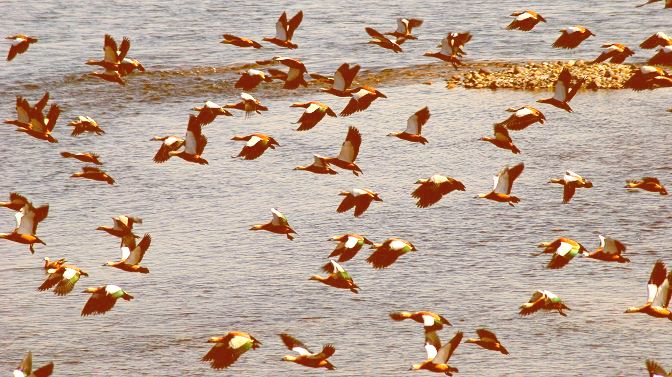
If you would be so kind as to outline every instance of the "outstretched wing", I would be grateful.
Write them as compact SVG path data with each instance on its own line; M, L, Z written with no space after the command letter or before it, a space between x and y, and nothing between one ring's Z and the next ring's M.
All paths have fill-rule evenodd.
M463 335L462 331L458 331L450 341L439 349L437 355L433 358L432 362L435 364L446 364L454 352L461 342Z
M341 147L340 153L337 158L340 160L351 163L354 162L357 157L362 140L361 135L358 129L353 126L350 126L346 138Z
M300 355L312 355L312 353L302 342L297 339L286 333L278 334L285 345L288 349L298 353Z
M407 127L405 132L411 134L420 135L422 131L422 127L428 120L430 116L429 108L426 106L421 109L408 118L407 123Z

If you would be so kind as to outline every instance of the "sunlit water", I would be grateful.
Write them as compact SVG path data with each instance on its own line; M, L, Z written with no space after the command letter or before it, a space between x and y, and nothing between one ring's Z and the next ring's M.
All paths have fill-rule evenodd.
M33 104L46 89L64 110L54 132L60 143L50 144L16 133L11 126L0 127L1 193L22 192L37 204L50 203L50 215L40 226L38 235L48 243L31 256L25 246L2 241L0 248L5 262L0 265L0 370L7 375L29 349L37 366L53 359L57 376L315 375L315 371L279 361L287 351L276 334L289 331L316 351L326 342L336 345L333 376L401 376L425 357L422 329L417 323L390 321L388 311L430 309L445 315L455 326L440 333L445 342L459 329L471 337L478 326L493 329L512 354L507 356L462 344L450 360L463 376L644 376L644 360L651 357L672 368L668 320L622 314L627 306L643 304L650 268L658 258L670 263L670 199L651 193L630 193L622 188L625 179L651 175L672 186L669 91L642 92L620 91L581 92L572 102L573 114L540 104L549 121L512 135L522 154L516 156L477 139L492 132L492 124L508 116L504 108L532 103L546 92L447 90L441 83L378 87L390 98L376 101L368 111L345 118L324 119L316 128L303 134L292 130L303 109L288 108L293 101L319 100L340 111L348 100L306 90L257 93L271 111L246 119L239 113L203 128L210 141L203 155L211 164L201 167L176 159L159 166L151 161L159 145L148 140L155 135L184 134L189 109L207 99L222 103L237 101L233 72L216 70L281 54L302 59L311 72L330 73L344 60L371 70L428 63L421 53L433 49L445 32L470 30L475 36L466 49L471 60L594 59L601 43L622 42L634 47L650 34L669 26L669 14L658 4L636 9L633 1L546 1L527 4L507 0L495 2L362 2L355 6L319 2L278 4L208 1L186 5L176 2L4 2L2 36L21 32L41 37L26 53L0 67L0 113L13 119L15 95L25 95ZM345 232L358 232L378 242L395 235L412 241L419 251L401 258L387 270L375 271L365 262L366 250L345 265L362 290L358 295L310 281L334 246L327 238ZM627 243L631 264L619 265L577 258L562 270L545 270L548 256L531 257L537 243L566 235L594 250L601 232ZM143 262L151 271L148 275L131 274L100 266L118 257L118 240L94 228L111 224L111 216L129 213L144 218L135 233L149 232L154 240ZM126 88L82 76L91 69L82 62L100 57L104 33L133 40L130 55L144 62L148 73L129 77ZM336 155L349 125L357 126L364 136L358 162L365 175L319 176L291 169L311 162L313 154ZM294 38L300 47L292 52L267 45L257 52L218 44L221 33L230 32L258 40L273 35L276 17L286 8L291 15L303 8L304 20ZM230 370L214 371L199 359L210 349L206 338L233 330L249 331L264 345L244 355ZM43 280L42 257L63 258L91 273L66 297L35 291ZM365 25L392 31L397 16L424 18L419 40L404 44L405 53L397 55L366 43ZM418 209L410 195L416 180L439 172L463 181L468 191L452 193L430 209ZM526 167L512 191L523 200L516 208L472 198L491 189L492 177L503 166L523 161ZM132 302L120 301L107 315L83 318L79 314L87 298L84 287L115 283L136 296ZM83 165L57 155L65 150L98 152L117 185L68 178ZM554 314L518 317L518 307L538 288L558 293L572 310L564 317ZM384 203L374 203L362 218L336 213L340 191L366 186L380 193ZM231 136L264 131L282 144L255 161L231 159L243 146ZM423 131L430 143L423 146L384 136L404 128L407 117L427 104L433 115ZM546 182L569 168L594 181L595 188L578 190L570 205L561 205L562 189ZM560 28L582 23L598 34L572 52L550 48ZM248 231L250 225L270 221L270 207L282 209L299 236L292 242L281 235ZM550 21L529 33L504 30L512 10L532 7ZM97 119L106 135L71 137L66 122L81 114ZM0 229L10 231L14 225L12 211L1 210ZM634 61L644 61L652 52L638 50Z

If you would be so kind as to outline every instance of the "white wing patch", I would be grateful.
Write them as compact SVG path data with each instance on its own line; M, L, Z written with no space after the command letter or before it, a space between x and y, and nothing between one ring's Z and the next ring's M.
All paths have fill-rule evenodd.
M434 319L432 316L428 315L423 315L422 317L423 321L423 325L426 327L432 326L434 323Z
M557 254L561 256L565 256L566 255L574 248L573 245L570 244L565 242L561 242L559 247L557 248L556 253Z
M527 12L525 12L516 17L517 22L518 21L522 21L525 20L529 18L533 18L535 17L531 14Z
M393 240L390 244L390 249L393 250L397 251L401 250L407 246L407 245L404 241L398 240Z
M229 346L234 349L237 349L243 346L250 341L250 339L246 337L240 336L233 336L229 342Z
M262 139L256 136L252 136L248 141L246 144L247 147L251 147L255 145L259 142L263 140Z
M437 350L432 344L426 343L425 345L425 349L427 353L427 359L434 359L436 356L438 352Z
M319 105L313 103L307 108L305 112L308 113L312 113L321 108Z
M650 66L646 65L648 66L642 66L640 69L641 73L644 74L657 73L658 71L656 67Z
M358 244L359 240L355 237L349 236L348 235L347 240L344 245L345 247L346 248L350 249L355 247Z
M113 285L106 285L105 290L107 294L112 295L122 290L121 289L119 286Z

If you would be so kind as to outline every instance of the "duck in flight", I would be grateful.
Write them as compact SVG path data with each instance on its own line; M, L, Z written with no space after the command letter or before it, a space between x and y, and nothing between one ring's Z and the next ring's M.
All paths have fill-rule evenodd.
M218 104L208 100L209 101L205 101L204 105L192 108L192 110L198 112L197 117L198 122L203 126L211 123L215 120L217 116L233 116L233 114L223 107Z
M307 166L296 166L293 170L306 171L311 172L317 174L324 174L335 175L339 173L332 169L326 161L324 157L317 155L313 155L314 159L312 164Z
M342 144L340 152L337 157L327 157L323 158L324 162L331 164L345 170L351 170L356 177L360 174L363 174L359 167L355 162L358 155L362 139L359 131L356 127L350 126L345 140Z
M334 236L329 239L331 241L339 241L336 247L329 256L329 258L338 257L338 262L342 263L352 259L361 249L365 245L373 245L373 242L369 240L365 237L354 233L348 233L340 235Z
M506 166L501 169L497 176L493 176L494 182L493 190L486 194L479 194L477 198L483 198L499 202L507 203L511 206L520 202L518 197L511 195L512 186L514 182L522 172L524 169L524 163L520 163L512 167Z
M482 137L478 140L489 142L501 149L510 150L514 154L519 154L521 151L514 145L512 140L507 129L503 124L495 123L493 127L494 137Z
M568 103L574 97L585 81L585 79L577 79L572 76L567 67L564 67L558 77L554 84L554 96L550 98L541 99L536 102L549 104L556 107L571 113L573 111ZM573 80L575 84L571 84Z
M411 194L412 197L418 199L416 205L419 208L426 208L435 204L439 201L446 195L455 190L461 191L465 191L466 189L463 183L453 178L436 174L429 178L425 179L420 179L415 183L420 185Z
M540 22L546 23L546 20L539 14L534 11L530 10L523 11L517 11L512 13L511 16L515 18L511 22L506 28L508 30L513 30L517 29L523 31L530 31Z
M88 288L82 292L92 294L81 311L81 316L97 315L104 314L113 308L119 298L121 298L127 301L131 301L134 297L116 285L105 285L93 288Z
M223 40L219 43L233 45L239 47L252 47L258 49L262 47L259 43L248 38L240 37L230 34L223 34Z
M188 125L184 140L183 148L181 151L177 150L172 150L168 151L168 158L173 157L178 157L188 162L196 163L202 165L208 164L208 161L202 157L202 155L207 144L208 140L206 136L202 134L202 126L197 117L191 114L189 117ZM160 160L164 156L159 156Z
M356 64L351 66L347 63L343 63L339 67L332 78L328 78L314 73L309 75L314 79L324 81L331 84L331 88L320 88L320 91L340 97L350 97L352 91L350 88L354 79L360 70L360 66Z
M246 141L246 143L238 155L231 157L235 158L240 157L246 160L253 160L259 157L268 149L275 149L279 144L273 137L260 133L255 133L245 136L233 136L230 140L239 141Z
M396 53L402 52L402 49L397 42L392 41L386 37L381 33L373 28L369 27L365 27L365 31L368 33L371 38L368 44L374 44L386 49L392 50ZM403 38L397 38L397 41L403 41Z
M588 250L580 243L568 238L562 237L550 242L543 242L538 245L538 247L543 248L543 251L535 255L546 254L553 254L551 259L546 267L550 269L559 269L567 265L572 259L578 255L584 256L588 254Z
M368 109L372 102L379 98L388 98L385 94L372 87L366 86L362 86L351 90L351 98L347 105L339 114L342 117L350 116L356 112L360 112Z
M38 42L38 38L21 34L14 35L8 36L5 38L12 41L7 57L7 61L12 61L18 54L22 54L26 52L31 44Z
M285 13L284 11L276 23L276 33L275 37L271 37L263 38L263 40L284 48L295 49L299 46L291 41L294 33L302 21L303 16L303 12L299 10L292 18L288 20L286 11Z
M281 359L284 361L291 362L304 366L312 368L325 368L329 370L333 370L336 368L327 359L334 354L336 350L334 346L330 344L326 344L319 353L313 353L299 340L286 333L279 334L282 341L289 350L296 352L299 356L289 355L285 356Z
M246 71L242 72L240 77L233 87L246 91L250 91L257 87L261 82L272 82L272 77L264 72L259 70L250 68Z
M114 267L124 271L130 272L149 273L149 269L139 264L142 260L151 243L151 237L149 234L145 234L139 243L136 246L135 239L135 235L131 234L122 238L121 255L121 259L118 261L109 261L102 266Z
M549 183L554 183L559 184L563 186L563 204L569 203L574 195L577 188L592 188L593 186L592 182L577 174L569 170L567 170L562 178L553 178L549 180Z
M260 100L247 93L243 92L240 96L242 100L240 102L233 104L228 104L224 105L225 108L230 109L235 109L245 111L245 116L250 117L254 113L261 114L261 111L268 111L267 107L262 105Z
M45 281L38 287L38 291L44 291L54 287L54 294L61 296L67 295L69 293L73 290L75 285L82 276L90 276L86 272L75 266L62 264L58 267L47 270L48 275Z
M571 49L578 47L582 42L591 36L596 36L591 31L586 28L582 26L574 26L559 30L561 34L555 41L552 46L556 48Z
M529 301L520 306L520 316L527 316L540 310L549 311L556 311L561 315L566 317L568 315L562 311L565 310L570 310L562 301L560 297L549 291L545 290L536 290L533 294Z
M435 331L431 330L429 331L425 331L425 347L427 355L427 359L423 362L412 365L411 370L425 370L437 373L443 373L448 376L451 376L459 371L458 368L452 367L448 363L452 355L461 342L464 334L460 331L458 331L449 342L441 346L440 338Z
M627 180L625 188L632 190L639 189L651 192L656 192L663 196L668 194L667 190L658 179L654 177L644 177L640 180Z
M605 61L610 59L610 63L615 64L621 64L629 57L635 54L635 52L628 48L625 44L616 43L614 44L605 44L601 46L601 47L606 49L592 62L595 63L601 63Z
M261 342L247 332L235 331L231 331L224 336L216 337L212 337L208 339L207 343L214 343L211 349L203 356L202 361L209 362L212 369L224 369L229 367L235 363L244 353L251 349L254 350L261 346Z
M271 208L271 212L273 216L273 218L270 223L254 225L249 229L254 231L263 230L278 234L285 234L289 240L293 240L295 237L291 234L297 234L289 225L287 218L278 210L274 208Z
M104 68L104 72L94 72L90 74L96 77L111 82L117 83L121 85L126 85L119 71L119 66L125 58L130 48L130 39L124 37L122 41L118 46L114 38L107 33L104 38L104 44L103 48L104 54L103 60L89 60L85 63L88 65L96 65Z
M539 122L541 124L545 124L546 118L542 112L535 108L530 106L525 106L517 108L509 108L505 111L513 113L505 120L497 124L504 125L507 129L514 131L520 131L535 123Z
M383 34L394 36L396 39L395 43L400 44L407 40L415 40L418 38L412 34L413 29L421 27L423 23L423 19L403 18L397 18L397 29L393 32L388 32Z
M609 262L628 263L631 261L622 255L626 250L626 246L618 240L608 237L602 235L598 235L600 242L600 246L592 252L588 253L583 252L585 257Z
M32 367L32 352L29 351L23 359L21 363L14 371L12 377L47 377L52 375L54 367L54 363L50 362L37 369L33 370Z
M377 201L381 202L383 201L378 194L368 189L361 189L355 188L350 191L338 193L344 197L337 209L337 213L342 213L354 208L354 217L361 217L373 201Z
M309 280L315 280L330 286L343 289L348 289L357 295L359 289L348 272L339 264L335 260L331 260L321 268L323 271L329 274L326 278L319 275L312 275Z
M97 154L89 152L83 153L73 153L64 151L59 154L64 158L73 158L79 161L86 163L92 163L98 165L104 165L100 160L100 158Z
M645 304L641 306L628 308L624 313L641 313L658 318L667 318L672 321L672 313L668 307L671 295L670 292L670 281L672 281L672 272L668 273L665 263L658 259L655 263L650 275L647 285L647 300Z
M294 103L289 107L301 107L306 109L297 122L300 126L295 130L300 131L304 131L312 129L314 127L327 115L331 117L337 117L337 114L326 104L316 101L309 101L311 102Z
M490 350L501 352L502 354L507 355L509 354L508 350L504 347L498 339L494 332L486 329L481 328L476 330L478 338L468 338L464 343L472 343L477 345L485 349Z
M82 116L80 115L72 121L67 124L73 128L71 136L78 136L86 132L93 133L97 135L101 135L105 133L105 132L99 125L95 120L87 116Z
M389 133L388 136L393 136L403 140L423 144L428 143L427 139L421 135L422 131L422 127L426 124L430 117L430 112L427 105L408 118L406 131Z
M374 243L371 247L375 251L365 260L375 269L379 269L386 268L393 264L399 257L410 252L416 252L417 250L414 245L410 242L393 236L382 243Z
M390 318L395 321L401 321L409 319L422 324L425 331L435 331L442 330L444 326L452 326L448 319L434 312L428 311L409 312L403 311L389 312Z
M71 175L71 178L81 178L105 182L110 185L114 185L115 181L111 176L97 167L89 166L83 166L81 172L76 172Z

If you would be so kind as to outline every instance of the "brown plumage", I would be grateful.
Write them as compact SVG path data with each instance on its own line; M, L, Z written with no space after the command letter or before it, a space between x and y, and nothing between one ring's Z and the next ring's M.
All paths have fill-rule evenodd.
M258 49L262 47L259 43L248 38L240 37L230 34L223 34L223 40L219 43L226 44L230 44L239 47L252 47Z
M404 311L398 312L390 312L389 315L392 320L399 321L410 319L418 323L423 324L425 331L435 331L442 330L444 325L448 326L452 326L448 319L436 313L429 311L408 312Z
M610 62L614 64L621 64L629 57L635 54L635 53L625 45L618 43L614 44L605 44L601 46L601 47L606 49L592 62L595 63L600 63L610 59Z
M522 162L512 167L506 166L501 169L497 176L493 176L494 182L493 190L486 194L479 194L477 198L483 198L499 202L507 203L511 206L521 201L518 197L511 195L512 186L514 182L524 169L524 165Z
M320 353L313 353L300 341L290 335L282 332L279 336L288 349L298 353L298 356L288 355L283 357L283 361L293 362L303 366L314 368L320 368L322 367L331 370L336 369L327 359L334 354L336 350L334 346L330 344L324 345Z
M326 104L316 101L310 101L312 102L294 103L289 107L301 107L306 109L302 115L296 123L301 125L295 130L300 131L304 131L309 130L316 126L324 117L326 115L333 117L337 116L335 112Z
M388 136L393 136L403 140L424 144L428 143L427 139L421 135L422 131L422 127L426 124L430 117L430 112L427 106L426 106L416 112L408 118L406 131L389 133Z
M379 269L386 268L393 264L399 257L407 253L417 251L414 245L408 241L395 237L393 237L386 240L382 243L375 243L370 247L375 250L367 259L367 262L375 269Z
M241 75L237 82L235 83L234 87L247 91L253 90L255 88L262 82L272 82L272 77L264 72L259 70L253 69L249 69L246 71L241 73Z
M505 120L497 124L507 127L507 129L515 131L520 131L537 122L544 124L546 119L543 113L542 113L536 108L529 106L525 106L517 108L509 108L505 111L513 113Z
M367 43L371 44L375 44L383 48L391 50L397 53L402 52L402 48L397 43L392 41L376 30L370 27L365 27L365 31L371 36L371 40Z
M668 194L666 188L662 185L658 179L654 177L644 177L640 180L627 180L625 188L632 189L639 189L651 192L656 192L663 196Z
M356 294L360 288L355 284L352 278L346 270L335 261L331 260L321 268L323 271L329 274L326 278L319 275L312 275L309 280L314 280L333 287L343 289L347 289Z
M7 61L11 61L19 54L25 53L28 49L30 44L35 43L39 40L35 37L33 37L22 34L16 34L18 35L7 36L5 39L12 40L12 44L9 50L7 57Z
M588 258L609 262L628 263L631 261L622 255L627 249L625 245L616 239L599 235L600 241L600 246L592 252L583 254Z
M415 183L420 185L411 194L411 196L417 199L416 207L425 208L432 206L442 199L444 195L456 190L465 191L466 189L463 183L455 179L441 175L434 175L427 179L420 179Z
M465 341L465 343L472 343L486 349L500 352L505 355L509 354L508 350L505 348L497 338L494 332L482 328L475 330L479 338L470 338Z
M136 245L135 240L135 236L131 234L122 238L122 248L121 246L122 256L120 261L111 261L104 264L103 266L113 267L125 271L130 272L149 273L149 269L139 265L151 244L151 237L149 234L145 234L139 243Z
M245 136L233 136L230 140L239 141L245 141L247 142L238 155L231 157L235 158L240 157L246 160L253 160L259 157L268 149L275 149L279 144L273 137L260 133L255 133Z
M257 339L246 332L236 331L232 331L221 337L212 337L206 342L214 344L210 350L203 356L202 361L210 362L211 368L216 369L224 369L229 367L238 360L240 356L250 349L257 349L262 345Z
M82 292L85 293L89 293L91 296L86 303L81 312L81 316L97 315L104 314L113 308L119 298L121 298L127 301L131 301L134 297L117 286L113 285L104 285L93 288L88 288Z
M290 227L287 219L281 212L274 208L271 208L273 218L270 223L254 225L249 229L255 231L262 230L267 231L278 234L285 234L289 240L293 240L294 238L293 234L297 233Z
M328 164L332 164L342 169L350 170L357 176L363 173L355 161L358 155L362 139L359 131L356 127L350 126L345 140L342 144L339 155L336 157L326 157L322 160Z
M51 143L57 143L58 141L51 134L55 126L61 111L59 106L56 104L52 104L46 117L43 115L42 111L36 108L31 109L29 113L29 123L17 122L12 124L17 126L16 131L25 133L38 139L45 140ZM7 120L5 123L9 123Z
M10 209L14 211L20 211L25 205L31 202L24 196L16 192L11 192L9 195L9 202L0 202L0 207L4 207Z
M345 262L352 259L361 249L365 245L373 245L373 242L358 234L350 233L334 236L329 239L331 241L338 241L339 243L329 256L329 258L338 257L338 262Z
M563 204L569 203L574 195L577 188L592 188L593 186L592 182L577 174L569 170L567 170L562 178L553 178L549 180L549 183L554 183L562 185L564 187L563 192Z
M80 116L67 124L73 128L71 136L77 136L82 134L86 132L93 133L97 135L101 135L105 133L105 132L98 124L95 120L87 116Z
M185 140L177 136L166 136L162 137L158 136L153 137L150 141L162 141L161 147L159 149L156 153L153 159L154 163L162 163L166 161L170 158L170 152L176 151L184 146Z
M388 32L383 34L388 35L393 35L396 39L395 43L401 44L407 40L415 40L418 38L412 34L413 29L422 26L423 22L423 19L403 18L397 18L397 29L393 32Z
M639 45L641 49L652 49L658 47L663 47L667 46L672 45L672 39L668 35L663 32L658 32L650 36Z
M666 87L672 87L672 76L661 68L653 66L646 65L640 67L633 74L622 86L626 88L630 88L635 91L650 90Z
M168 158L173 157L179 157L186 161L203 165L208 164L208 161L202 157L203 153L208 141L206 136L202 134L202 127L196 116L190 114L186 134L184 140L183 148L181 151L173 150L168 152ZM160 161L164 156L158 156Z
M517 29L523 31L530 31L540 22L546 23L546 20L539 14L534 11L530 10L526 10L524 11L517 11L511 14L512 17L517 17L505 28L508 30L512 30Z
M217 116L234 116L227 109L211 101L206 101L203 106L199 106L192 108L192 111L198 111L197 120L202 126L209 124L215 120Z
M59 296L64 296L71 292L81 276L90 276L86 272L75 266L62 264L62 265L48 270L48 275L45 281L38 287L38 291L42 291L47 290L55 286L54 293Z
M485 136L480 138L481 141L486 141L491 143L499 148L510 150L514 154L520 153L520 150L514 145L506 127L504 125L496 123L493 128L494 138Z
M368 208L373 201L377 201L382 202L382 200L377 193L367 189L359 189L355 188L348 192L342 192L338 194L344 197L337 209L338 214L339 213L345 212L355 207L354 214L355 217L360 217Z
M373 87L366 86L362 86L351 90L351 99L339 115L343 117L349 116L356 112L360 112L366 110L371 105L373 101L379 98L387 98L387 96Z
M574 97L585 81L584 77L580 79L572 76L567 67L564 67L560 73L554 84L554 96L550 98L541 99L536 102L550 104L551 105L571 113L573 111L568 103Z
M83 166L81 172L76 172L71 175L72 178L81 178L99 181L105 182L111 185L115 184L115 180L105 172L100 169L96 167L90 166Z
M99 159L99 155L92 153L77 153L65 152L61 152L60 155L64 158L73 158L79 161L87 163L92 163L98 165L104 165Z
M263 38L263 40L274 44L281 47L292 49L298 48L298 45L292 42L292 38L294 33L302 21L303 16L303 12L299 10L292 18L288 20L286 12L284 11L276 23L276 33L275 37L271 37Z
M591 36L596 36L591 31L586 28L582 26L574 26L564 29L559 30L561 34L555 41L552 46L556 48L571 49L578 47L581 42L582 42Z
M267 70L274 76L272 77L284 81L283 89L296 89L300 86L307 87L307 83L305 80L304 75L308 72L305 66L300 60L282 57L278 57L273 59L289 68L288 73L273 69Z
M339 67L332 78L327 78L323 76L315 74L309 74L314 79L319 79L331 84L331 88L320 88L320 91L341 97L350 97L352 91L349 87L352 85L353 81L360 69L360 66L356 64L351 66L347 63L343 63Z
M230 109L235 109L245 111L247 117L251 116L255 112L261 115L261 111L268 111L267 107L262 105L260 101L249 94L242 92L241 97L242 101L234 104L228 104L224 105L225 108Z
M329 163L326 162L324 157L318 155L314 155L314 159L312 164L307 166L296 166L293 170L308 171L317 174L325 174L334 175L339 173L329 167Z
M463 32L461 33L449 32L446 37L442 39L440 44L436 47L441 47L440 52L426 52L423 56L433 57L451 63L455 69L464 64L460 60L461 57L466 54L463 49L466 43L471 40L472 36L469 32Z
M570 310L562 301L560 297L547 290L536 290L533 294L529 301L520 306L520 316L527 316L540 310L551 311L556 311L563 316L568 316L562 310Z

